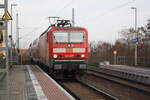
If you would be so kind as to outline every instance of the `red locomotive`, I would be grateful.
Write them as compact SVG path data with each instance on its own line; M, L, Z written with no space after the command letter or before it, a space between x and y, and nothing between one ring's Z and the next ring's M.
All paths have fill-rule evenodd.
M59 76L68 75L75 75L85 70L86 68L87 61L88 55L88 33L86 29L81 27L72 27L69 21L70 20L57 20L57 23L53 25L52 25L37 39L32 43L30 45L29 49L31 58L34 62L46 65L45 68L48 68L48 72L53 75L61 75Z

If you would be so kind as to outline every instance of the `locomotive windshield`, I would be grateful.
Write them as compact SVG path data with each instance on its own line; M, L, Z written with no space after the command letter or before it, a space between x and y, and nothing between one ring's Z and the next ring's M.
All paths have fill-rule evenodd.
M58 31L54 32L54 42L67 43L80 43L84 41L84 32L80 31Z

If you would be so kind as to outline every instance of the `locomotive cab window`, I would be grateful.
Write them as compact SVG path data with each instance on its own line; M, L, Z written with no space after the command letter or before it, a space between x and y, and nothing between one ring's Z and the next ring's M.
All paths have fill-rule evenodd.
M68 42L68 33L66 32L62 32L58 31L60 32L55 32L54 35L54 40L56 43L59 42L65 42L63 43Z
M66 32L62 31L58 31L54 32L54 34L53 39L54 37L54 42L59 43L57 42L64 43L80 43L84 42L85 33L81 31L64 31Z
M77 43L75 42L83 42L84 40L84 32L74 32L76 31L70 33L70 40L71 44L73 42Z

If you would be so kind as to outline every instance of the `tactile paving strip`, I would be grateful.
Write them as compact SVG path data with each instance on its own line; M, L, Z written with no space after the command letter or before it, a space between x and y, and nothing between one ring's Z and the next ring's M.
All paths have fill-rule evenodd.
M32 66L31 68L33 72L41 86L45 95L47 96L48 100L70 100L74 98L71 98L67 95L66 95L64 91L63 91L53 82L51 81L53 80L51 80L45 75L44 74L37 66Z

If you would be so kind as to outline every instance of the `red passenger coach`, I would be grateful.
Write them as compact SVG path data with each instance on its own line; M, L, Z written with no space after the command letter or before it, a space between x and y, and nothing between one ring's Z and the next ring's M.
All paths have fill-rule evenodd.
M55 75L61 75L59 76L68 75L74 75L79 74L85 70L88 56L88 33L86 29L81 27L72 27L71 24L69 26L65 26L68 21L61 20L61 21L59 20L57 24L50 27L37 39L33 42L30 48L31 52L31 57L33 61L46 65L50 74ZM35 54L36 52L36 56Z

